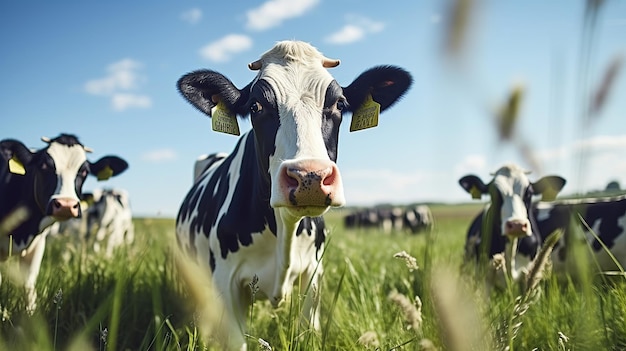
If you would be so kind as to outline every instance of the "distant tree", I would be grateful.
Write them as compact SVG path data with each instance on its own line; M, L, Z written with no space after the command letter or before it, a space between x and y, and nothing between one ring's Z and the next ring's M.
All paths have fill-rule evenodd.
M618 181L612 181L607 184L605 191L609 192L613 192L620 191L620 185Z

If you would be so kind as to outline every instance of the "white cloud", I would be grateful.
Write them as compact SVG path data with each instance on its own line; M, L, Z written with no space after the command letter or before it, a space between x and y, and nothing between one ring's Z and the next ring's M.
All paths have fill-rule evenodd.
M342 27L342 28L326 37L325 41L332 44L339 44L337 45L347 44L361 40L368 34L376 33L382 31L385 27L384 23L371 20L371 19L362 16L350 15L345 20L349 23Z
M140 62L127 58L111 64L107 68L108 74L104 77L88 81L84 86L85 91L89 94L93 95L109 97L114 110L121 111L131 107L146 108L151 107L152 103L149 96L129 93L129 91L136 91L145 79L139 72L143 66Z
M360 27L352 25L346 25L338 31L328 36L325 40L329 43L336 44L345 44L357 41L362 39L365 35L365 31Z
M108 75L105 77L88 81L85 85L85 90L89 93L95 95L109 95L118 90L128 90L136 88L138 82L140 78L137 72L142 66L139 62L127 58L112 64L107 67Z
M132 107L145 108L150 108L152 105L152 101L150 97L145 95L139 95L127 93L115 93L111 98L111 100L113 107L116 111L122 111Z
M253 30L265 30L279 25L285 20L301 16L320 2L318 0L270 0L263 3L260 7L247 11L247 21L246 28Z
M455 166L455 174L461 176L468 174L477 174L484 173L485 168L487 163L484 155L467 155L462 161L461 163Z
M200 49L200 55L204 58L216 62L225 62L231 59L232 55L242 52L251 48L252 46L252 39L245 35L235 34L231 34L207 45Z
M203 14L201 10L197 8L193 8L191 9L186 11L181 14L180 17L182 20L191 24L197 24L202 18Z
M177 155L175 151L167 148L159 149L150 151L144 154L142 158L144 161L153 162L159 162L170 161L176 159Z
M536 156L543 162L557 161L561 159L567 159L580 156L581 152L585 152L586 155L609 152L624 152L626 149L626 135L619 136L597 136L590 138L576 141L568 145L565 145L554 149L539 151Z

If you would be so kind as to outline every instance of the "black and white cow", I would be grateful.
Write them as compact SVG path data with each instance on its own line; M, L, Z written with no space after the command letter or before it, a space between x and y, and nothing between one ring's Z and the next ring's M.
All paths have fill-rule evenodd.
M434 220L431 209L428 205L422 204L421 205L411 206L405 209L403 217L403 224L404 228L413 234L417 234L421 232L433 229L434 225Z
M11 251L19 256L28 296L28 309L32 311L36 305L35 283L40 269L45 247L47 228L56 221L62 221L81 216L80 197L85 179L89 174L97 176L100 181L116 175L127 169L128 165L123 159L115 156L106 156L94 163L88 161L86 154L90 149L83 146L74 135L62 134L54 139L42 138L48 145L44 148L34 152L18 140L8 139L0 141L1 158L0 179L0 260L5 260Z
M568 245L568 240L572 243L578 241L587 243L594 254L587 257L588 267L582 266L596 271L615 271L626 267L626 195L614 197L559 200L548 203L540 203L535 206L533 211L541 234L544 238L557 229L563 230L564 234L553 250L552 255L553 268L556 273L575 273L578 265L575 261L583 259L579 256L573 257ZM585 248L583 252L591 252ZM618 267L612 257L617 260Z
M486 184L476 175L468 175L461 178L458 183L477 200L485 194L490 196L490 202L487 208L474 219L468 231L465 250L466 260L473 258L489 260L496 254L504 252L506 246L513 241L509 239L517 239L516 255L511 258L511 276L517 280L536 254L541 245L542 238L532 211L531 201L534 195L542 195L544 200L552 200L565 184L565 179L558 176L546 176L533 183L527 177L528 173L518 166L513 164L503 166L495 172L491 181Z
M412 81L411 76L401 68L386 66L375 67L363 73L347 87L340 86L325 68L338 66L339 61L326 58L310 44L297 41L282 41L248 66L259 73L244 89L239 89L222 74L207 70L196 71L183 76L178 82L179 91L196 108L215 119L217 115L250 116L252 129L240 138L234 150L227 156L212 157L212 162L197 179L182 203L177 219L177 235L180 245L200 262L209 266L213 273L212 277L225 305L230 332L229 347L243 350L247 347L244 339L246 312L251 303L249 283L258 280L256 298L268 298L275 307L290 296L294 284L299 283L306 296L302 319L319 330L318 294L322 252L326 233L322 215L331 207L343 206L345 202L341 176L336 164L338 147L339 126L345 113L359 111L371 98L384 110L391 106L407 91Z
M100 252L102 246L106 246L105 257L112 257L114 250L119 247L125 244L131 244L134 240L134 226L132 220L132 212L128 193L125 189L117 188L112 189L107 188L103 189L95 189L87 195L86 199L89 204L87 211L87 231L88 235L94 234L94 239L93 246L96 253Z

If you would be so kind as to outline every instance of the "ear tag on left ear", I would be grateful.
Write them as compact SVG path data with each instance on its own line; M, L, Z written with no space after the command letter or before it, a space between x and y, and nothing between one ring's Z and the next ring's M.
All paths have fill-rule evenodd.
M97 173L97 177L98 181L101 181L109 179L113 175L113 171L110 166L107 166L105 167Z
M545 189L547 190L543 191L541 201L546 202L554 201L556 198L557 192L551 189Z
M212 129L215 131L238 136L240 135L240 132L237 120L236 115L230 111L227 108L221 100L216 106L212 112L211 118L212 122Z
M482 192L474 185L473 185L470 190L470 193L472 197L472 199L481 199L482 195Z
M25 175L26 171L24 167L20 161L14 156L9 160L9 168L10 172L16 174L21 175Z
M350 132L361 130L378 126L378 120L380 112L380 104L374 101L370 93L366 99L364 103L355 111L353 113L351 121Z

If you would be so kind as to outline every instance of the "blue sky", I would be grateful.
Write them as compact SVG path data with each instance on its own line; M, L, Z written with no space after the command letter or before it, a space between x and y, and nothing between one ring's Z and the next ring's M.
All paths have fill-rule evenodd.
M414 85L401 102L381 116L378 128L351 133L345 124L340 135L338 163L343 176L348 205L433 201L456 202L471 200L456 182L461 176L472 172L485 179L504 162L514 162L533 171L531 180L547 174L558 174L569 180L563 194L602 188L614 179L626 188L626 78L618 74L603 109L586 125L581 119L584 102L597 87L609 65L626 53L626 1L606 1L598 13L587 73L581 69L584 1L473 1L460 55L450 56L443 49L449 26L450 1L437 0L368 2L353 0L167 1L0 1L0 115L3 121L0 138L17 138L30 147L42 148L41 136L53 137L62 132L77 134L84 144L94 149L91 161L110 153L120 155L130 163L129 171L103 184L90 179L84 189L110 186L128 189L135 214L174 216L191 183L194 159L204 153L232 150L237 138L211 131L210 120L185 102L174 88L179 76L202 67L225 73L240 89L256 75L245 67L279 40L296 39L310 42L328 57L341 59L342 64L330 71L344 87L363 71L381 63L404 67L414 76ZM524 91L516 132L517 138L530 147L535 163L520 153L519 142L499 142L493 122L495 112L516 85ZM240 121L242 131L250 128L248 121Z

